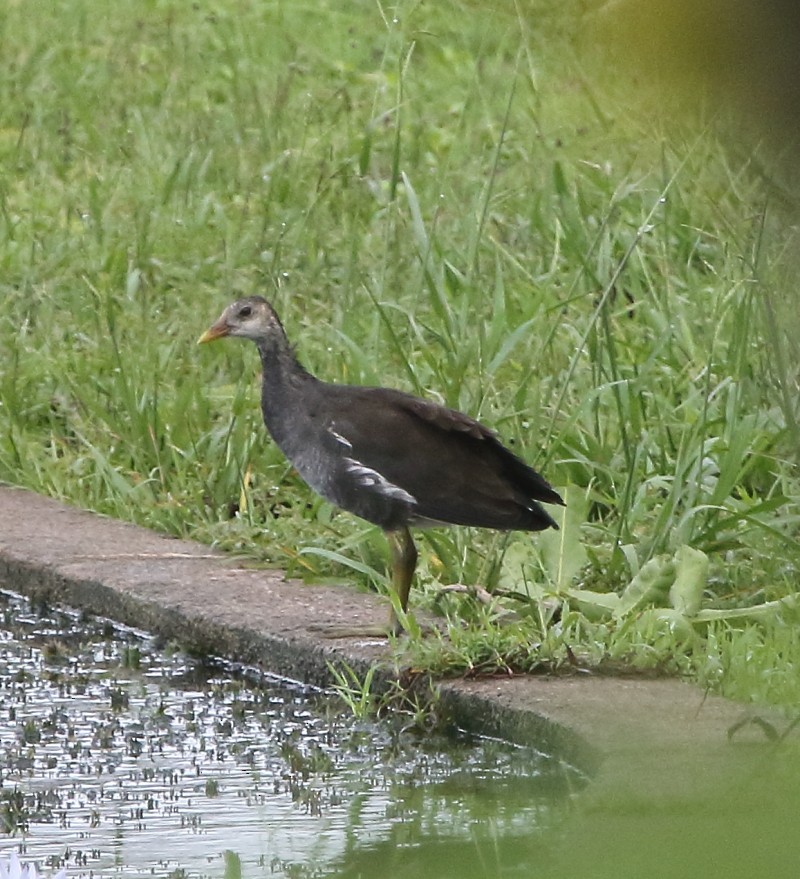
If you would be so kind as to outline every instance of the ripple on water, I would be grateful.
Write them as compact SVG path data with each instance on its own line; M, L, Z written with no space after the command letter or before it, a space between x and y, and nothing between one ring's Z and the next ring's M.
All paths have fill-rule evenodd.
M543 755L494 741L421 736L392 723L367 724L342 711L335 700L284 681L237 673L220 663L203 663L138 631L62 609L35 612L23 597L0 592L0 749L4 755L0 793L0 827L15 834L0 838L0 855L16 847L26 859L54 869L66 865L69 877L238 876L302 877L342 875L358 850L459 842L480 846L480 839L530 838L551 822L559 804L580 781L571 770Z

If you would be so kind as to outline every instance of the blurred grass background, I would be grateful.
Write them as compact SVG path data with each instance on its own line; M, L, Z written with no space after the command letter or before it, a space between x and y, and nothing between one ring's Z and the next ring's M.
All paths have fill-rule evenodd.
M306 366L327 380L395 386L432 397L482 419L572 498L579 513L574 584L603 591L622 587L652 558L688 544L711 558L705 599L719 609L757 605L798 591L796 197L781 149L735 106L716 101L716 80L682 82L650 73L643 56L672 56L669 40L642 41L658 24L632 21L628 4L561 2L330 3L11 0L0 11L4 74L0 81L0 298L0 478L98 511L248 553L302 576L382 584L384 549L380 533L314 499L263 434L254 351L232 344L201 351L193 342L233 296L259 291L274 302ZM687 654L677 639L662 641L652 658L738 696L796 701L797 626L779 617L762 626L716 627ZM430 604L439 581L518 587L552 575L545 553L525 535L499 536L460 529L427 533L422 539L421 602ZM755 682L741 672L743 656L761 655ZM590 630L601 653L611 635Z

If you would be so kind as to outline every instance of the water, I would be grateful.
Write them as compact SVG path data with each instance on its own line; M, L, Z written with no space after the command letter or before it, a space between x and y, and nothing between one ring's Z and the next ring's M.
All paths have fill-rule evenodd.
M422 736L404 727L406 719L377 724L355 720L330 698L284 681L244 676L222 666L210 667L141 633L64 610L34 611L21 597L2 592L0 636L0 830L0 855L15 849L50 872L66 865L69 877L256 877L459 876L528 876L530 864L543 861L543 840L583 782L575 771L548 756L495 741Z
M633 741L591 785L553 758L493 741L420 736L402 727L407 719L373 725L355 720L330 699L287 682L245 677L224 666L209 667L138 632L62 610L35 613L19 596L0 595L0 857L15 849L49 873L65 865L69 879L116 877L273 877L289 879L576 879L682 879L697 875L712 879L793 879L800 874L800 745L797 734L781 742L743 741L656 752Z

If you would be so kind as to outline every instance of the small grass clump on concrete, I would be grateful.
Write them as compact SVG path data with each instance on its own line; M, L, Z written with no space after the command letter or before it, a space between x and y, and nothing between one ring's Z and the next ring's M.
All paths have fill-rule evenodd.
M794 606L799 556L797 539L796 310L790 296L792 228L751 153L723 148L711 127L632 110L629 84L594 80L576 43L582 20L572 4L400 3L392 7L245 3L116 5L78 2L10 6L3 12L7 74L0 83L0 221L3 225L0 332L0 477L98 511L249 553L309 578L345 577L383 588L384 549L380 533L316 500L291 471L260 425L256 358L244 345L198 350L193 341L235 294L262 292L275 302L306 366L328 380L397 386L479 416L569 496L566 527L536 539L452 529L425 533L416 600L424 605L440 601L474 645L438 656L446 668L485 667L476 645L499 644L490 666L533 666L573 655L681 671L739 697L792 701L800 651ZM487 613L456 592L437 598L441 583L477 584L499 597ZM517 616L518 638L495 630L509 613ZM744 652L762 672L742 675ZM694 553L692 573L679 560Z

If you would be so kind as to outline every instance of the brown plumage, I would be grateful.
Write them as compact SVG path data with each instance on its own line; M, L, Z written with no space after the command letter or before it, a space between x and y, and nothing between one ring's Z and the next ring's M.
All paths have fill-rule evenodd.
M536 531L559 527L539 502L563 505L562 499L546 480L505 447L491 430L461 412L391 389L331 384L318 380L300 365L273 308L262 297L250 297L233 302L199 341L204 343L227 335L250 339L258 348L263 365L262 410L267 430L307 483L330 502L385 529L392 551L392 579L402 608L405 612L417 556L408 526L463 525L495 529ZM392 629L401 630L393 613Z

